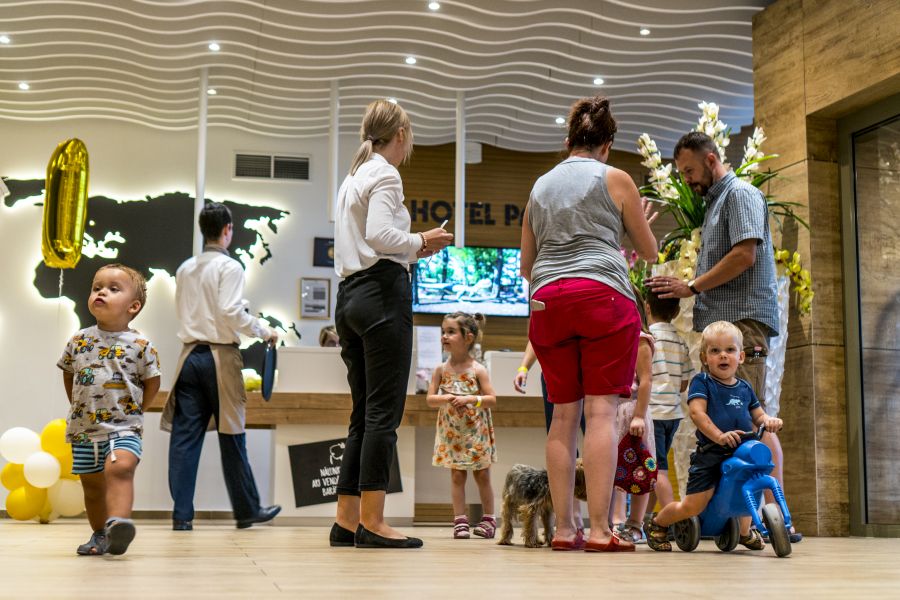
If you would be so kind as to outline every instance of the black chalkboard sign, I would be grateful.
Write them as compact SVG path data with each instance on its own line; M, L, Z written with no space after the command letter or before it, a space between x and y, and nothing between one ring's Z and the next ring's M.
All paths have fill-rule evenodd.
M341 468L346 438L288 446L296 507L307 506L337 501L337 483ZM395 451L391 467L387 493L403 492L398 458Z

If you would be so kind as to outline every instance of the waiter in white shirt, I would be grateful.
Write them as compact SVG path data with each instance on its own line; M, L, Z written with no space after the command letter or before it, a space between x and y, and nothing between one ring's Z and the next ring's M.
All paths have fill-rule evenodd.
M361 144L339 192L335 224L335 266L337 274L345 279L339 285L336 309L336 326L341 342L341 356L347 367L353 405L337 488L338 498L336 521L330 534L330 545L372 548L421 548L421 539L405 537L384 522L384 505L390 469L396 449L397 433L404 409L412 349L412 300L408 264L432 255L451 243L453 236L439 227L423 233L410 233L411 216L403 203L402 183L397 167L408 159L414 142L409 119L402 107L382 99L368 105L361 129Z
M210 202L200 211L199 224L204 240L203 253L185 261L176 272L176 312L181 325L178 334L184 345L177 367L178 377L168 398L160 428L171 432L169 455L169 486L174 503L173 530L191 530L194 513L193 502L198 466L205 434L212 417L217 428L224 478L238 528L246 528L272 519L281 511L281 506L262 507L246 451L245 428L245 410L246 398L241 370L244 364L239 350L240 334L263 339L272 344L277 343L277 334L248 312L247 302L243 298L245 281L242 264L231 257L227 249L232 242L233 226L230 210L223 204Z

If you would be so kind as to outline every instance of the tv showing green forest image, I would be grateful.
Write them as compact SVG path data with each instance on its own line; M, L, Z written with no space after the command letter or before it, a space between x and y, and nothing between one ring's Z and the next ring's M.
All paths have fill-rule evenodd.
M529 313L528 283L519 275L520 265L520 250L508 248L474 247L457 248L451 246L429 258L418 261L412 272L413 312L443 314L459 311L497 316L527 317Z

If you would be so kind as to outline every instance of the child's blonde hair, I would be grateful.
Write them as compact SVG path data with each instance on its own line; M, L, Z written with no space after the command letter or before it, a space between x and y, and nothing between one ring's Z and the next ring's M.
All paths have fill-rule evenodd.
M473 339L468 348L470 352L474 345L481 342L483 335L483 328L486 322L485 316L480 313L471 314L463 312L456 312L444 315L444 320L451 319L457 321L461 329L464 336L469 333L473 334Z
M132 268L119 263L112 263L99 268L95 274L99 274L102 270L113 269L117 269L123 271L127 276L134 290L135 295L134 299L140 303L141 307L132 319L137 316L144 307L146 303L147 297L146 280L140 272Z
M700 352L705 353L707 348L708 338L719 335L724 334L733 336L737 344L739 350L743 350L743 335L740 329L730 322L726 321L718 321L710 324L703 330L701 339Z

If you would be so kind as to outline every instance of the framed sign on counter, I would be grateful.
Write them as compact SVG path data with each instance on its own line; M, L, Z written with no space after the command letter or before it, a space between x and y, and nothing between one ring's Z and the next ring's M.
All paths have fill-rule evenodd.
M330 311L331 301L330 286L331 280L327 278L318 278L304 277L300 279L300 317L307 319L330 319L331 315Z

